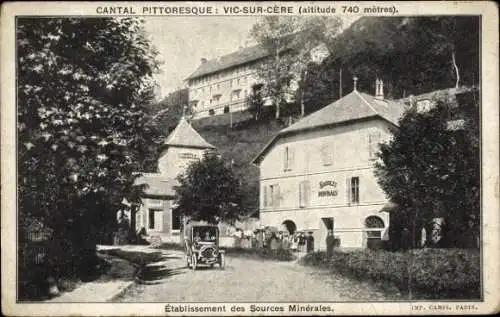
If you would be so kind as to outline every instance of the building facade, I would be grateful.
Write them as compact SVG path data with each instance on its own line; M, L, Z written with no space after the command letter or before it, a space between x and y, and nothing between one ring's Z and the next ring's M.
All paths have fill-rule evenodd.
M174 187L178 185L177 176L184 172L189 164L196 160L200 160L206 151L212 151L216 148L204 140L191 126L183 117L177 126L166 139L164 149L161 154L158 163L158 173L144 173L137 179L136 184L138 185L142 184L146 185L142 202L135 216L136 228L138 230L144 228L149 235L158 235L163 238L170 237L178 238L180 234L181 224L182 220L180 214L177 214L174 209L175 193Z
M247 98L252 92L253 86L259 83L259 79L256 69L260 64L265 62L269 55L268 51L260 45L255 45L250 47L240 48L238 51L209 60L203 59L198 67L186 80L189 91L189 100L190 106L194 114L193 118L201 118L220 114L246 110L248 107ZM326 46L320 45L311 51L312 61L319 62L327 56L327 51ZM293 92L298 88L297 81L292 81L286 95L287 100L292 102ZM264 98L264 105L271 106L270 100Z
M190 106L194 114L194 118L201 118L224 113L239 111L247 109L246 99L250 94L253 86L258 80L255 68L268 54L261 46L253 46L251 47L243 48L235 52L210 60L202 59L198 68L186 79L189 89L189 98Z
M383 210L388 201L374 175L374 164L379 143L391 138L390 127L396 125L404 110L404 105L383 98L383 83L377 81L377 95L373 96L354 90L349 94L329 105L317 111L279 132L253 161L260 167L260 212L261 224L285 228L290 232L301 230L313 232L315 240L315 249L326 249L325 239L329 230L333 230L340 247L353 248L368 247L372 241L386 239L390 216Z

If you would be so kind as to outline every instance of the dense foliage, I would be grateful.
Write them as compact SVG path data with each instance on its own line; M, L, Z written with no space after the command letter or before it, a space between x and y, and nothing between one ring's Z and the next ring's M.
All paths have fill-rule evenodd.
M310 113L331 102L352 91L354 75L358 77L358 90L374 94L375 78L381 78L384 82L384 89L387 97L394 99L415 95L434 90L458 86L471 86L479 84L479 36L480 26L478 17L470 16L437 16L435 17L363 17L356 21L331 41L327 42L331 54L321 65L309 64L308 75L304 82L304 96L306 113Z
M399 223L391 222L395 225L405 227L411 231L415 228L426 228L428 233L432 232L432 222L434 218L444 218L444 225L442 232L443 238L439 245L447 247L476 247L479 229L480 200L479 117L479 109L477 104L469 104L462 108L458 108L451 103L437 101L436 107L426 112L418 112L414 107L399 121L399 128L393 130L394 138L386 144L381 144L379 156L381 160L375 166L379 184L389 197L398 207L391 216ZM458 114L465 122L462 129L448 129L448 122L454 118L453 114Z
M190 164L184 173L178 176L179 186L175 187L177 195L176 207L183 216L195 221L207 221L208 223L217 224L222 221L228 223L234 223L245 211L242 207L243 197L240 184L238 180L235 176L230 166L219 156L213 153L205 153L203 158Z
M317 48L330 42L340 29L341 23L339 17L294 17L264 16L252 26L250 34L268 53L268 57L263 60L256 69L259 78L262 84L262 95L275 107L275 118L277 119L284 115L282 108L288 107L294 103L295 94L297 90L302 90L302 81L307 75L307 67L314 59L313 55ZM298 103L303 106L302 93L299 93ZM304 110L301 106L303 116Z
M18 181L20 233L21 242L26 238L26 225L35 220L53 233L46 263L51 263L50 274L62 274L71 269L81 271L72 273L82 274L93 266L85 262L95 256L95 244L111 232L116 222L117 211L123 208L122 201L138 202L142 188L134 186L134 172L142 170L145 159L158 144L159 136L144 108L153 100L153 74L157 69L156 52L145 36L141 22L135 19L19 18L17 24L18 114Z
M331 258L327 258L325 252L317 252L306 255L300 262L305 265L318 266L359 279L370 279L377 282L393 283L403 292L407 293L410 287L416 299L480 299L480 254L478 250L468 249L422 249L409 252L391 252L379 250L375 251L366 249L352 252L335 252ZM409 278L411 273L411 282Z
M250 212L258 211L259 207L259 168L251 163L251 162L269 141L271 137L284 127L282 123L267 118L274 118L274 111L270 111L269 116L263 112L263 117L257 122L252 120L240 123L238 126L231 129L224 127L206 126L198 128L197 131L211 144L215 146L224 158L233 162L232 169L237 179L241 181L242 189L245 192L243 201L244 209Z

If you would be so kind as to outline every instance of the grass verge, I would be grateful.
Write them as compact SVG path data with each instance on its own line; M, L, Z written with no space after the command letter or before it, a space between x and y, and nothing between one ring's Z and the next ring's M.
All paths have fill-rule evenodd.
M412 252L392 252L380 250L363 250L347 252L337 251L329 259L324 252L317 252L307 255L299 262L304 265L321 267L330 269L335 272L360 280L372 280L378 283L387 283L392 284L399 288L401 292L408 293L410 286L415 298L424 299L480 299L480 261L479 250L459 249L419 249ZM411 273L411 286L410 283L410 271Z

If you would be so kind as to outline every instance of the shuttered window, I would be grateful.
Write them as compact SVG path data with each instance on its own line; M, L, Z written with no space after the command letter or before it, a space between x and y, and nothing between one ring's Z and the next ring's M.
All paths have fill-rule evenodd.
M265 207L269 206L269 202L268 198L269 199L267 191L267 186L263 186L262 189L263 193L262 197L263 195L264 203L263 201L264 207Z
M278 208L280 205L280 188L278 184L276 184L272 187L274 188L273 205L274 208Z
M350 202L353 204L358 204L359 202L359 177L352 177L350 183Z
M305 207L309 205L310 197L310 182L308 181L303 181L299 183L299 206L301 207Z
M294 165L294 152L293 148L286 146L284 149L284 171L291 171Z
M380 137L380 132L376 132L374 133L370 133L369 136L368 144L369 150L369 158L372 159L376 159L376 155L378 151L378 144L379 146L381 135Z

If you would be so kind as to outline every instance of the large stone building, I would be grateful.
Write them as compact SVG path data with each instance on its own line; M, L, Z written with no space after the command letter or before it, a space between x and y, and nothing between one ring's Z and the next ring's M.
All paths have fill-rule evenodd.
M396 126L405 109L403 104L383 98L383 82L377 81L376 96L357 91L355 82L353 91L342 98L309 115L292 125L282 130L271 140L253 161L260 167L260 217L262 225L286 227L291 233L297 230L312 231L315 238L315 249L324 249L327 231L332 229L341 247L367 247L373 241L387 238L389 215L383 210L388 201L384 193L377 183L374 173L375 154L379 143L388 140L391 136L390 128Z
M186 80L189 90L189 100L190 106L194 114L193 118L201 118L226 113L240 111L248 109L247 98L251 93L254 85L259 84L259 80L256 69L269 56L269 52L260 45L255 45L248 47L242 48L232 53L209 60L203 58L199 66ZM328 52L324 45L320 45L312 50L311 54L313 62L319 62L327 56ZM296 82L292 81L285 96L290 102L293 97L293 93L298 87ZM267 106L271 105L270 101L266 99L264 101Z
M251 93L252 86L257 82L257 78L255 70L255 65L264 59L268 54L261 46L251 46L223 56L210 60L202 59L201 63L197 69L186 79L189 89L189 95L190 105L194 114L194 118L200 118L218 114L239 111L243 110L247 108L246 101L247 96Z
M181 216L173 211L175 196L174 186L178 184L176 177L183 172L192 161L201 159L206 151L211 151L216 149L199 135L183 117L177 126L171 133L166 140L158 162L158 173L143 173L141 177L137 179L136 184L143 184L147 185L143 195L142 204L136 214L136 227L138 230L142 228L146 229L147 233L151 235L158 235L165 239L179 237L181 225Z

